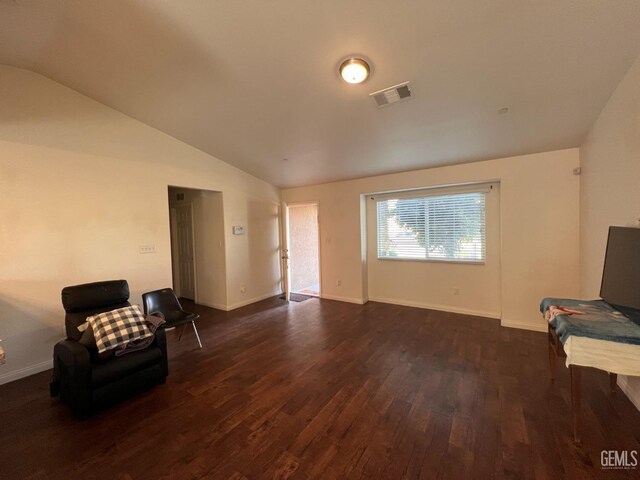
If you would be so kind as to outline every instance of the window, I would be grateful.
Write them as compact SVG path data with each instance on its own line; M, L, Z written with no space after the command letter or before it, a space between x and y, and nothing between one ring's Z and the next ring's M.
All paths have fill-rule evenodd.
M376 199L377 208L378 259L401 259L453 261L483 263L485 259L485 192L474 191L465 193L445 194L432 194L426 193L404 196L400 193L395 197L387 195Z

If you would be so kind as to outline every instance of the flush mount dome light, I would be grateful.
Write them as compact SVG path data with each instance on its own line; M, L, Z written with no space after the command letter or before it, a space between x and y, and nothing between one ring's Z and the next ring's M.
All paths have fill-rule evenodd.
M370 68L368 63L362 59L358 58L349 58L342 62L339 68L340 76L347 82L351 84L358 84L364 82L370 74Z

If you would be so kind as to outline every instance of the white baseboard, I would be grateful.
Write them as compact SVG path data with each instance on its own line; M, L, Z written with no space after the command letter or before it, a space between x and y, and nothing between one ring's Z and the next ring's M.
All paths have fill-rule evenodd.
M391 304L411 307L441 311L452 313L456 313L483 317L495 319L500 319L500 315L495 313L470 309L449 306L443 305L431 304L420 302L415 302L398 299L394 299L374 297L369 297L369 301Z
M29 366L18 369L11 372L5 373L0 375L0 385L8 383L49 369L53 368L53 360L48 360L43 362Z
M357 304L361 305L367 302L364 299L360 298L349 297L345 297L321 293L321 294L320 298L324 299L340 301L344 302Z
M198 300L194 303L201 305L220 310L224 311L228 311L227 305L220 303L212 303L200 300Z
M280 295L284 292L280 291L271 293L267 294L256 297L229 305L225 306L227 307L222 310L229 311L245 306L267 299L275 296ZM217 308L216 306L212 308Z
M501 319L501 325L502 327L522 329L527 330L539 332L547 332L548 328L547 324L542 322L536 323L526 323L513 321L506 319Z
M634 389L628 382L628 377L620 375L617 382L620 388L630 400L637 409L640 410L640 389Z

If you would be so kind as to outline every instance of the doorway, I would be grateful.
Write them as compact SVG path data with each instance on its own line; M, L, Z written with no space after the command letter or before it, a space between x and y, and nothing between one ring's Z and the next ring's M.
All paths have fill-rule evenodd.
M193 212L192 205L182 205L176 208L176 224L178 260L178 281L179 296L186 299L195 300L195 269L194 246L193 223Z
M221 309L225 309L227 304L226 285L225 244L222 193L220 192L169 186L168 191L169 202L173 288L179 298L191 300L199 304Z
M287 222L288 274L289 292L306 295L320 296L320 261L318 213L318 203L313 203L287 205L286 218Z
M174 289L178 297L195 301L195 268L193 220L193 209L191 203L180 205L171 208L171 223L173 262L173 277Z

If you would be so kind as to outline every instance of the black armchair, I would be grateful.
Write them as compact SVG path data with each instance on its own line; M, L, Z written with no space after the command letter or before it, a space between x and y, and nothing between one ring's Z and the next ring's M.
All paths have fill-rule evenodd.
M202 349L202 344L196 327L195 322L200 316L197 314L184 311L173 289L169 288L166 288L149 292L142 294L145 314L149 314L159 312L163 314L166 322L165 328L170 328L184 325L179 340L186 329L187 324L191 323L199 345Z
M129 288L126 280L116 280L65 287L62 291L62 302L66 313L65 320L67 339L58 342L54 348L54 372L51 388L52 397L59 395L62 400L70 405L74 413L81 418L86 417L98 409L116 402L165 381L168 371L166 340L165 332L162 327L156 330L154 342L147 348L121 356L102 359L98 356L97 351L86 347L79 342L82 333L76 328L86 321L86 317L124 307L129 305Z

